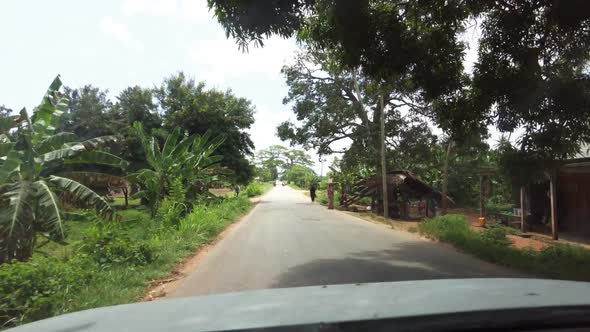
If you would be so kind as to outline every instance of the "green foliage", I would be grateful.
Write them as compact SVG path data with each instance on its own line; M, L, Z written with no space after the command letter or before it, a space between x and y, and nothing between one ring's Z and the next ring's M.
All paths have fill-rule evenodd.
M154 261L156 257L156 249L149 241L140 241L133 239L117 225L97 225L87 230L87 231L79 245L78 250L86 254L91 258L102 268L108 267L112 265L123 264L127 266L132 265L143 265L148 264Z
M146 135L140 122L135 122L134 126L136 134L144 149L147 161L152 169L142 169L131 175L131 179L141 186L141 191L135 194L133 198L143 198L147 200L154 216L160 203L168 191L175 190L173 194L183 196L177 203L184 203L184 197L187 191L183 188L189 188L193 190L193 196L207 191L209 182L214 180L216 174L220 173L218 165L222 157L214 153L224 141L223 135L211 139L211 131L207 132L203 135L182 136L178 127L167 136L164 144L161 147L156 138Z
M308 189L312 183L317 183L317 176L314 171L310 168L298 165L294 165L294 166L287 170L284 175L286 180L291 183L292 183L301 188Z
M489 227L484 230L480 235L483 241L486 242L493 243L499 245L509 246L511 243L510 239L505 236L510 233L506 227L498 226L492 226L494 227Z
M252 197L259 196L263 194L264 190L261 183L256 182L252 182L245 188L244 193L245 193L247 197Z
M469 16L470 2L452 1L417 1L409 2L400 0L388 1L350 1L280 0L269 6L262 0L244 2L223 0L209 0L209 4L214 10L215 15L228 34L237 39L242 47L251 41L262 44L262 39L274 34L287 37L297 33L299 38L307 43L316 43L326 50L337 54L337 62L351 68L360 67L375 78L391 80L400 77L408 76L412 82L409 87L420 88L428 99L446 92L455 87L461 76L464 45L458 41L459 34L463 32L464 22Z
M224 202L217 206L208 206L202 205L195 207L191 213L185 218L181 220L179 231L183 234L187 234L193 231L197 232L202 237L210 240L221 231L238 216L248 210L251 204L247 197L241 195L234 198L224 200Z
M37 233L47 234L49 240L64 241L64 221L59 193L67 194L72 200L95 207L98 214L107 219L113 218L113 211L105 199L92 190L73 179L55 174L57 170L78 165L103 165L122 168L126 167L127 163L114 155L98 150L101 146L113 142L117 138L107 136L91 138L78 142L74 133L56 132L56 127L61 117L67 109L69 100L60 90L62 84L58 76L50 86L40 105L35 108L30 119L25 109L20 111L19 121L12 122L17 134L10 138L4 134L0 136L0 264L16 259L25 260L31 257ZM102 175L95 172L95 176Z
M590 104L590 77L587 70L587 64L590 59L590 33L578 33L590 29L590 4L586 1L524 1L511 0L482 2L477 13L481 22L482 35L479 44L479 58L474 73L474 85L476 110L484 112L484 116L492 118L501 132L513 132L519 127L519 150L525 155L523 159L552 160L571 156L578 151L580 142L590 141L590 130L586 120L590 115L590 108L580 106Z
M48 317L68 306L69 298L89 283L93 275L92 265L86 260L84 255L65 263L55 258L38 257L28 262L18 262L0 265L0 317L0 326L8 327Z
M317 197L316 199L320 204L327 205L329 201L326 193L322 191L323 192L318 192L316 193Z
M498 226L489 228L482 232L476 232L470 229L465 217L460 215L446 215L421 222L418 227L420 233L434 239L452 244L458 248L485 260L521 270L530 273L552 278L569 279L590 281L590 271L579 267L590 264L590 252L582 247L563 244L552 245L539 252L531 250L518 250L510 246L511 240L505 236L514 232L507 228Z
M471 235L471 231L465 217L461 215L454 215L450 214L447 215L423 221L419 225L419 231L427 236L446 242L450 242L454 244L465 242L467 237Z
M178 227L180 220L185 216L188 211L187 207L181 200L180 202L169 197L166 197L159 206L155 216L155 220L165 227L169 226Z
M313 162L309 156L305 151L296 149L290 149L280 145L273 145L266 149L258 151L255 159L257 176L259 176L261 181L273 181L278 179L280 170L284 173L296 165L306 167L313 166Z
M486 215L487 214L492 215L500 213L512 213L513 204L505 203L501 203L487 202L485 206Z
M0 325L12 326L65 313L86 309L133 302L145 295L148 281L166 277L175 266L188 256L193 255L196 248L210 242L224 229L253 206L244 195L224 200L217 204L196 206L190 214L180 220L178 228L152 228L148 212L138 210L126 210L121 212L123 221L119 223L103 223L93 213L77 213L76 230L73 234L73 253L62 260L36 255L29 261L0 265Z
M179 128L190 135L204 135L208 132L223 133L225 140L217 149L216 154L223 156L220 165L232 172L228 175L235 183L244 184L249 182L253 175L253 168L245 157L251 154L254 147L253 143L247 131L254 122L254 107L249 100L235 96L230 90L222 91L215 89L206 89L204 82L197 83L182 72L165 79L161 86L155 89L154 93L163 112L165 128L172 130Z

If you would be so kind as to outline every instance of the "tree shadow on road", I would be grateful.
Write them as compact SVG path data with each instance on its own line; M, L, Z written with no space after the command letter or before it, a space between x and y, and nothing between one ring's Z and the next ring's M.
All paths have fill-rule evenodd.
M276 279L272 287L293 287L317 285L377 282L438 279L459 278L475 278L526 277L522 274L505 269L479 260L473 257L457 252L451 248L444 247L433 243L421 242L395 244L391 249L376 251L363 251L350 253L348 257L329 259L319 259L290 268Z

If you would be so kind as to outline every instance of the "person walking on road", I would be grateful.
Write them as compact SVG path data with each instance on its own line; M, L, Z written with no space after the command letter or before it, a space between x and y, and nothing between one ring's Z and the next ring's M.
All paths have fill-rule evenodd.
M316 186L313 182L310 187L310 196L313 203L315 201L316 193Z

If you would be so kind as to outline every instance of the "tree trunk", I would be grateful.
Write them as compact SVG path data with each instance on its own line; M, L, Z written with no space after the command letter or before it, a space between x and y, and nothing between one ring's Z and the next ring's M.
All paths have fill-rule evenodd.
M380 110L380 125L381 143L381 170L382 174L383 206L383 215L386 221L389 217L389 210L388 191L387 180L386 157L385 132L384 125L385 121L384 110L384 103L383 98L384 97L380 96L380 105L378 106Z
M443 181L442 186L442 201L441 212L442 216L447 214L448 204L447 195L448 197L448 169L450 156L452 148L452 140L449 139L444 165Z
M125 203L125 207L127 210L128 206L128 189L125 185L123 188L122 186L122 191L124 195Z

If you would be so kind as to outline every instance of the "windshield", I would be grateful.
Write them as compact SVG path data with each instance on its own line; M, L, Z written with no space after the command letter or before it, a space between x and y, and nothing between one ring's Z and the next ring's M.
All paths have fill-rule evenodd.
M590 244L590 2L537 0L457 1L184 0L26 1L0 3L1 74L0 105L0 326L9 327L80 310L143 301L274 288L461 278L542 278L590 281Z

